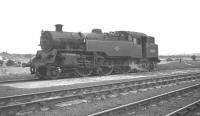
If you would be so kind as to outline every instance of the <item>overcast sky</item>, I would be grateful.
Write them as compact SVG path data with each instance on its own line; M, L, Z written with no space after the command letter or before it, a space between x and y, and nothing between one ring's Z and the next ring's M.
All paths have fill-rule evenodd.
M142 32L155 37L156 38L156 42L159 46L159 54L166 54L164 55L175 54L200 53L200 15L200 0L31 0L1 0L0 5L0 52L6 51L12 53L36 53L36 51L40 49L39 45L40 34L41 30L55 30L54 25L59 23L64 25L63 31L84 32L90 32L94 28L101 28L104 32L122 30Z

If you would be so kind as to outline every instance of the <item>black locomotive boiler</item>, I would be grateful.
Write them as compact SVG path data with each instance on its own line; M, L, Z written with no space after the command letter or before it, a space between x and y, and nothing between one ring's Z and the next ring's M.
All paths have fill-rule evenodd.
M159 61L158 56L158 45L156 45L154 37L141 33L129 31L119 31L104 33L99 29L93 29L91 33L71 32L63 32L61 24L56 24L56 31L42 31L41 33L40 42L41 50L38 51L35 57L31 62L31 67L32 71L38 78L43 79L53 79L71 74L77 75L82 77L87 76L94 74L101 75L109 75L113 73L127 73L131 71L135 71L141 69L154 70L154 69Z

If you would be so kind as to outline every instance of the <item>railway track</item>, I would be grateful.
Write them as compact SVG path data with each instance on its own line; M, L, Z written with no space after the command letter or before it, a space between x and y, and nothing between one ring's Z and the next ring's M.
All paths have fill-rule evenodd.
M188 87L183 88L173 91L162 94L152 97L135 102L123 105L117 107L102 111L89 115L87 116L127 116L139 108L143 106L149 106L150 104L154 104L156 102L160 102L160 101L168 99L172 97L178 96L185 93L190 92L196 89L198 89L200 88L200 84L196 84ZM191 111L192 107L193 106L198 104L199 107L200 100L197 101L184 107L169 114L165 115L166 116L183 116L187 111Z
M187 116L187 114L194 111L198 108L200 107L200 99L190 104L188 104L188 105L177 110L166 115L167 116Z
M15 83L26 82L35 81L39 81L39 79L15 79L17 80L12 80L0 81L0 84L2 84ZM41 80L40 79L40 81L41 81Z
M63 102L77 100L82 100L83 102L101 97L103 94L103 96L107 95L107 96L111 95L111 96L116 93L121 93L129 91L137 91L140 89L144 89L148 88L166 86L166 85L175 84L180 82L191 81L198 79L200 79L200 73L194 73L196 74L175 75L150 79L134 81L127 80L127 81L112 83L105 84L101 85L84 87L84 88L67 89L52 91L48 91L44 92L27 94L11 96L4 97L0 98L0 114L3 116L11 115L16 114L20 112L29 113L29 112L41 110L45 108L48 109L54 108L58 103Z

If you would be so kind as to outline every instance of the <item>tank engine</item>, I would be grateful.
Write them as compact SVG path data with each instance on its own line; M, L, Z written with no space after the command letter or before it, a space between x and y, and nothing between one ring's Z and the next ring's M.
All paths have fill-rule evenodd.
M40 42L41 50L37 52L36 56L31 62L31 66L35 68L34 72L37 77L43 79L53 79L71 74L74 74L82 77L91 75L92 74L105 75L109 75L113 73L127 73L131 71L135 71L142 68L144 69L153 70L156 66L157 62L159 62L158 57L158 45L156 45L154 37L142 33L127 31L117 31L108 33L104 33L99 29L93 29L91 33L71 32L63 32L61 24L56 24L56 31L42 31L41 33Z

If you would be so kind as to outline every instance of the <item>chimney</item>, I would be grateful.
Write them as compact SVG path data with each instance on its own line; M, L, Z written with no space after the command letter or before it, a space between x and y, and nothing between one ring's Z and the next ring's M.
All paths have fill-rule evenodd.
M55 25L56 29L55 31L59 32L63 32L62 29L63 25L61 24L57 24Z

